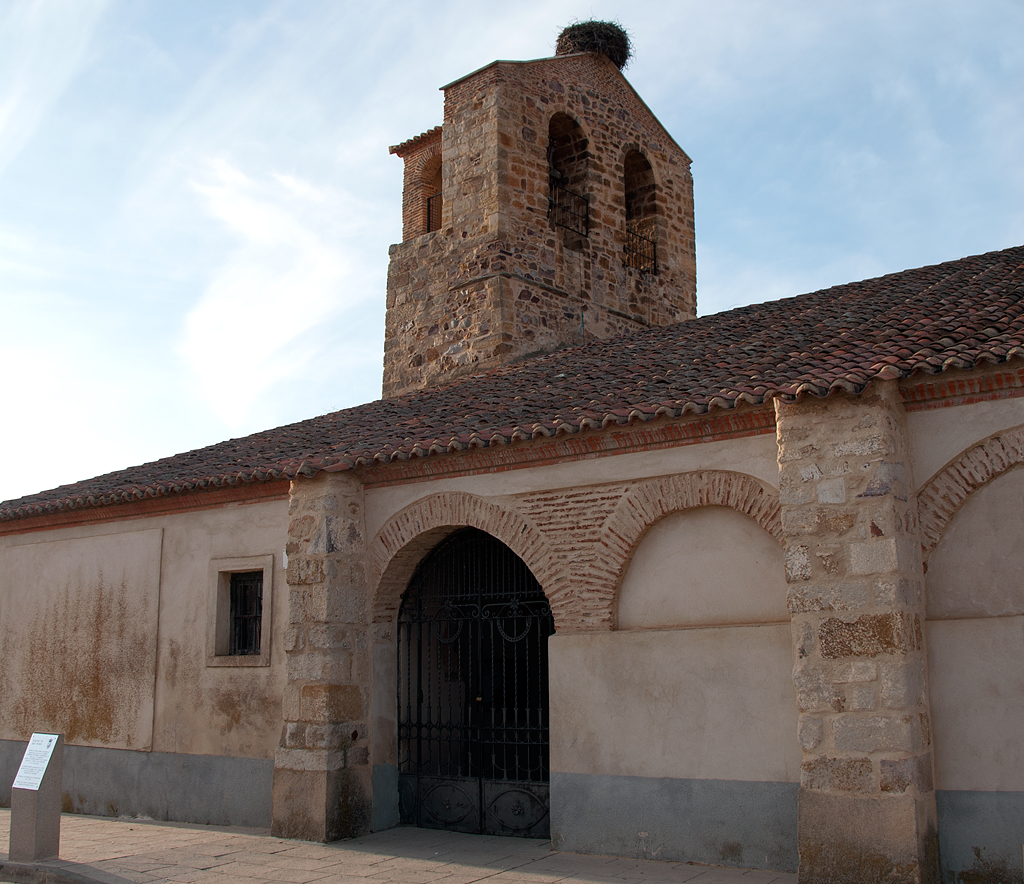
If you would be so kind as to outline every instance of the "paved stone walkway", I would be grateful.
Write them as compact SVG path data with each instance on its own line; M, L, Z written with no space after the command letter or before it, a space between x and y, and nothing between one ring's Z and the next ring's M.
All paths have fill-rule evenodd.
M681 881L702 884L797 884L794 874L552 852L548 841L467 835L404 827L327 845L274 838L265 830L191 825L64 814L62 820L60 861L20 867L7 861L10 809L0 809L0 880L38 884L134 884L177 881L181 884L305 884L310 881L325 884L464 884L486 880L490 884L674 884Z

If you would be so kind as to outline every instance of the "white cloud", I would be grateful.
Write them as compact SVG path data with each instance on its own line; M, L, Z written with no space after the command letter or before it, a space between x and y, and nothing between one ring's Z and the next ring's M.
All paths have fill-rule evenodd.
M210 406L230 424L239 425L267 387L295 373L297 364L284 353L297 338L360 299L345 285L351 275L351 262L341 246L328 242L295 201L308 202L311 193L319 203L328 201L322 190L293 176L274 174L261 181L253 180L226 160L220 158L210 164L210 181L193 185L204 198L208 212L239 240L237 245L211 279L198 303L186 314L179 350L197 380ZM330 199L330 210L341 214L354 210L350 200Z
M273 178L285 187L294 195L301 198L315 202L323 202L325 198L324 192L305 181L295 178L294 176L282 174L274 174Z
M53 103L59 98L81 67L95 28L109 0L14 0L0 15L0 174L28 142Z

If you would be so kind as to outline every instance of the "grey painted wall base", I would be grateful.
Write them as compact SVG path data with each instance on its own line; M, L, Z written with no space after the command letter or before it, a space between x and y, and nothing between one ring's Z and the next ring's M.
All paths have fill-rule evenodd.
M400 820L399 805L399 772L397 766L385 763L372 765L372 818L371 825L372 831L381 831L398 825Z
M370 825L374 832L380 832L398 825L398 768L391 764L375 764L373 773L374 781L374 814Z
M259 759L149 752L74 746L66 746L64 752L63 787L63 811L110 816L142 816L160 820L255 827L270 827L273 759ZM0 740L0 806L10 806L12 784L27 744L23 742Z
M943 884L960 884L964 882L1003 882L1018 884L1024 880L1022 865L1022 843L1024 839L1024 792L954 791L937 791L936 798L939 832L939 848Z
M671 861L690 861L789 872L797 871L797 783L655 778L576 774L551 772L551 816L553 845L557 850L593 854L605 854Z

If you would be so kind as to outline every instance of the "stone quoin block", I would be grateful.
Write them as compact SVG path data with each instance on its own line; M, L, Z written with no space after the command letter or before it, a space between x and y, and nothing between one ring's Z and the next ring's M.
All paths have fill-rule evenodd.
M885 708L907 708L914 705L915 699L922 695L924 688L924 664L921 659L883 663L879 665L881 676L881 702Z
M798 739L802 747L807 750L813 749L820 744L824 736L824 721L820 718L812 718L808 716L802 716L798 725Z
M870 792L874 787L875 781L873 765L869 758L841 758L817 757L804 762L801 769L801 784L809 788L846 792Z
M824 585L816 583L791 584L788 594L787 602L791 613L801 613L819 611L836 611L861 609L867 605L869 596L868 586L864 583L833 583Z
M871 753L882 751L905 753L918 751L922 746L917 717L905 714L899 715L861 717L844 717L836 719L833 723L835 748L840 751Z
M338 684L310 684L302 687L300 713L303 720L311 722L350 721L361 719L363 715L363 698L360 688L354 685Z
M828 659L837 659L854 656L873 657L890 654L905 655L921 648L920 623L918 615L911 615L900 611L884 614L866 614L852 619L828 618L821 623L818 634L822 657Z
M915 789L927 792L933 790L933 761L930 753L906 758L883 759L880 764L881 775L880 786L883 792L904 792Z

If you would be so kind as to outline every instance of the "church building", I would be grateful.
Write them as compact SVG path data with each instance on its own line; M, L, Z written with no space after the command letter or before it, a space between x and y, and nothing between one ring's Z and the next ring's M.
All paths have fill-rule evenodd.
M404 163L403 242L390 247L382 399L0 504L0 804L9 804L13 777L32 732L65 734L64 810L272 828L276 835L325 842L403 824L551 840L559 850L798 872L801 883L1020 881L1024 796L1024 246L698 318L691 161L623 76L615 47L585 43L586 29L564 33L554 58L494 62L444 87L443 124L390 149Z

